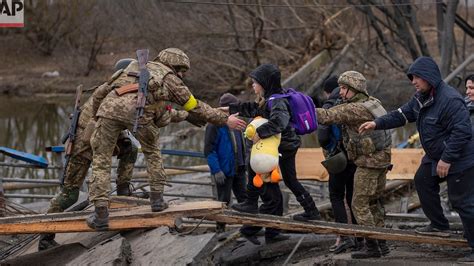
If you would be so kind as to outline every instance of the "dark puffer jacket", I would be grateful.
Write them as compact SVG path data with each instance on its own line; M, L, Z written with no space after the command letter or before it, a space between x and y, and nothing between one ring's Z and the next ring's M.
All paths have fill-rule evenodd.
M285 98L273 99L271 110L268 109L267 101L261 109L256 102L247 102L229 106L229 110L231 114L235 113L239 113L240 116L252 118L260 116L269 120L269 122L259 127L257 130L258 135L262 138L266 138L279 133L282 133L281 143L278 150L293 150L298 148L301 143L300 137L297 135L289 122L291 117L290 108L288 101ZM265 102L272 94L279 94L283 93L283 89L281 87L281 75L279 70L275 65L269 64L263 64L250 73L250 77L257 81L265 90L264 94Z
M418 132L420 133L420 141L426 153L422 162L432 164L432 174L436 176L436 169L437 163L440 159L451 164L449 174L456 173L474 166L474 138L472 138L472 130L470 120L469 112L461 95L453 88L442 81L440 72L438 67L432 58L426 57L419 57L410 67L407 74L411 80L414 75L421 78L429 83L433 88L428 94L424 94L417 92L411 100L397 110L390 113L375 120L376 125L376 129L388 129L402 126L408 122L416 122Z

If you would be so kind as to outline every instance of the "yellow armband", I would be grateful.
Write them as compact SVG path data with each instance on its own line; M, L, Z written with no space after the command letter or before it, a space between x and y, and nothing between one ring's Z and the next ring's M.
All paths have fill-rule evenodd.
M195 99L193 95L191 95L189 99L183 106L184 110L187 111L193 110L195 107L196 109L196 107L198 103L196 99Z

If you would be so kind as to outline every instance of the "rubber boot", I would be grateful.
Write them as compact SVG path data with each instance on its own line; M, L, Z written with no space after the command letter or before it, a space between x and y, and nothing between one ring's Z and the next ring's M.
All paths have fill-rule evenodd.
M106 202L97 202L93 205L95 205L95 209L94 213L89 216L86 220L87 224L89 227L98 231L104 231L108 230L108 224L109 218L108 220L109 215L108 210L108 203Z
M351 254L351 258L356 259L374 258L378 258L382 256L380 252L379 247L377 240L371 239L366 238L366 245L362 250L354 252Z
M162 192L158 192L152 191L154 192L149 192L152 212L159 212L164 210L168 208L169 207L167 201L166 203L163 197L163 193Z
M125 182L127 183L117 184L116 188L116 192L118 196L129 196L131 195L130 184L129 182Z
M385 240L378 240L378 242L380 250L382 256L387 256L390 252L390 250L387 244L387 241Z
M38 247L38 251L46 250L60 245L54 240L55 238L55 234L51 233L53 234L41 234L39 240Z
M297 202L298 201L305 211L303 213L297 214L293 216L293 219L299 221L305 221L303 222L314 220L320 220L321 218L320 214L317 208L313 199L310 195L309 193L306 193L297 198Z

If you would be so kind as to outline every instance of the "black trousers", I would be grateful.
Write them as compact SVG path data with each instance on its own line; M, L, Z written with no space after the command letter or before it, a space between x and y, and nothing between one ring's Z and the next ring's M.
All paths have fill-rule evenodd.
M415 176L415 183L418 195L425 215L430 219L432 226L441 229L449 229L449 223L444 214L440 202L439 189L439 183L447 179L449 200L454 210L459 213L463 225L464 233L471 248L474 248L474 166L459 173L450 174L443 179L438 176L431 176L431 164L421 164Z
M432 226L439 229L444 230L449 229L449 223L443 212L441 205L440 196L439 194L440 190L440 183L447 180L438 176L432 176L431 167L431 163L421 164L418 169L415 175L414 179L415 185L420 201L423 211L430 221Z
M221 185L216 184L217 192L217 200L229 204L231 199L231 193L233 192L236 198L239 203L245 201L247 197L246 188L246 166L239 166L237 169L236 175L232 177L226 177L225 184Z
M346 201L350 209L351 217L352 224L357 224L356 220L352 212L352 208L351 207L352 203L354 180L354 174L357 168L355 164L349 162L347 166L343 172L336 174L329 174L329 195L335 220L335 222L340 223L348 223L348 219L344 199Z
M249 178L247 185L248 200L254 203L258 201L258 195L262 198L263 203L259 209L259 213L282 216L283 212L283 203L282 196L279 184L271 183L265 183L260 189L255 187L252 182L255 172L248 166ZM297 198L308 192L306 190L297 179L295 161L296 154L298 149L292 150L280 150L281 156L279 160L279 164L283 180L285 184ZM243 226L241 229L241 233L247 235L251 235L255 234L262 229L262 227L248 226ZM278 229L266 228L265 235L268 239L280 233Z

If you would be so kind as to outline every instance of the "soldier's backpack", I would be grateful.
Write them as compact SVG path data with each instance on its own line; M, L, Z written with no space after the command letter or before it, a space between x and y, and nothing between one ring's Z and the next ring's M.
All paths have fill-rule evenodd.
M291 88L285 90L285 93L281 94L272 94L268 100L268 108L272 108L272 100L280 98L287 98L290 106L291 112L291 117L290 122L292 126L295 130L298 135L302 135L311 133L317 129L317 119L315 110L315 106L311 98L303 93L295 90Z

